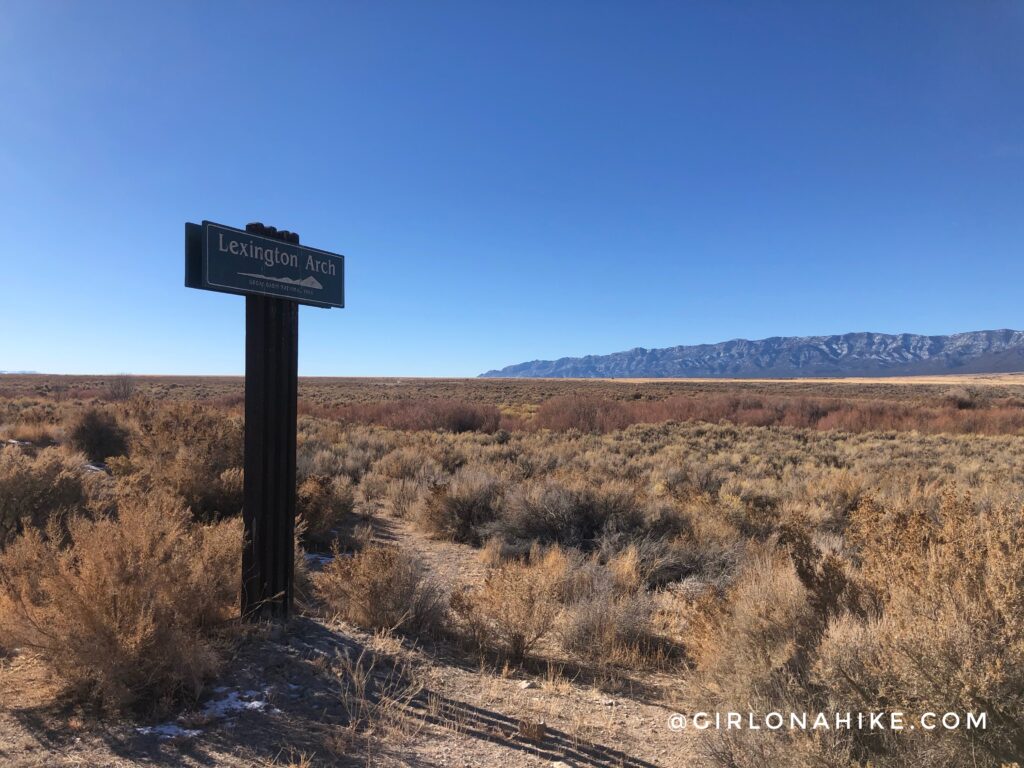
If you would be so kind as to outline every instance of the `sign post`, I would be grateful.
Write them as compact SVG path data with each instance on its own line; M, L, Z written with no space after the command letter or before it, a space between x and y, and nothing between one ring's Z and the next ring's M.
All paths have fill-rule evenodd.
M344 256L300 246L298 234L250 223L244 231L204 221L202 225L186 224L186 287L246 295L245 437L243 515L245 534L242 561L241 614L246 620L287 620L292 610L293 596L296 459L298 309L300 303L322 307L344 307Z

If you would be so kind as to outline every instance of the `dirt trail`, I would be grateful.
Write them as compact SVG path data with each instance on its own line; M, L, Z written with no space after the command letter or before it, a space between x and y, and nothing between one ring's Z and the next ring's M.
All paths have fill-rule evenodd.
M428 538L406 520L389 516L376 515L371 522L376 539L402 546L417 554L429 570L443 583L450 584L457 580L474 581L480 580L485 576L486 569L480 559L478 550L460 543Z
M692 764L683 755L693 751L682 735L671 732L666 724L673 711L661 695L670 686L671 676L652 674L609 681L603 671L581 667L568 661L553 661L522 670L490 670L470 667L456 657L434 649L430 652L418 652L418 660L429 678L431 691L453 703L454 737L443 740L444 748L427 739L414 750L439 766L541 766L559 762L569 766L657 768L680 768ZM429 539L408 521L382 515L373 521L377 537L415 551L434 575L444 583L471 583L483 580L486 570L477 550L464 544ZM519 722L543 722L548 736L540 745L518 737Z

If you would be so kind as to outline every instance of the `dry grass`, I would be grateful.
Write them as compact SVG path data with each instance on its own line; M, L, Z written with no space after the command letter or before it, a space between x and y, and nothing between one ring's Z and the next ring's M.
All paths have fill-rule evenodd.
M409 714L419 703L424 688L412 670L394 658L377 656L364 649L358 656L346 655L336 657L330 661L330 673L334 675L338 683L338 696L346 715L346 725L334 733L332 750L339 756L350 757L354 754L363 755L367 765L374 765L377 755L385 752L397 742L406 739L423 726Z

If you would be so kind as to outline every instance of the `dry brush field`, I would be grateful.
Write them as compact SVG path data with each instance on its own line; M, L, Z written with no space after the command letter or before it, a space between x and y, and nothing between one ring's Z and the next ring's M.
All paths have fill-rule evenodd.
M300 382L298 469L300 617L288 632L240 626L238 617L243 385L231 378L1 376L0 386L0 764L358 765L801 766L1001 766L1024 756L1024 384L1016 376L931 378L920 381L649 381L313 379ZM891 712L987 712L987 728L925 731L802 730L669 732L665 719L673 712ZM226 698L240 704L236 720L224 720L214 704Z

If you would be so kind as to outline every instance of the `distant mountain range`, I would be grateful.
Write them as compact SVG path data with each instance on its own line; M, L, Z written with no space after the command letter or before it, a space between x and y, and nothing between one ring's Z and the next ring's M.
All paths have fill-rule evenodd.
M956 373L987 373L1024 371L1024 332L1004 329L935 336L862 332L828 336L794 337L775 337L759 340L738 339L719 343L652 349L638 348L612 354L527 362L484 373L483 377L561 378L754 378L887 376Z

